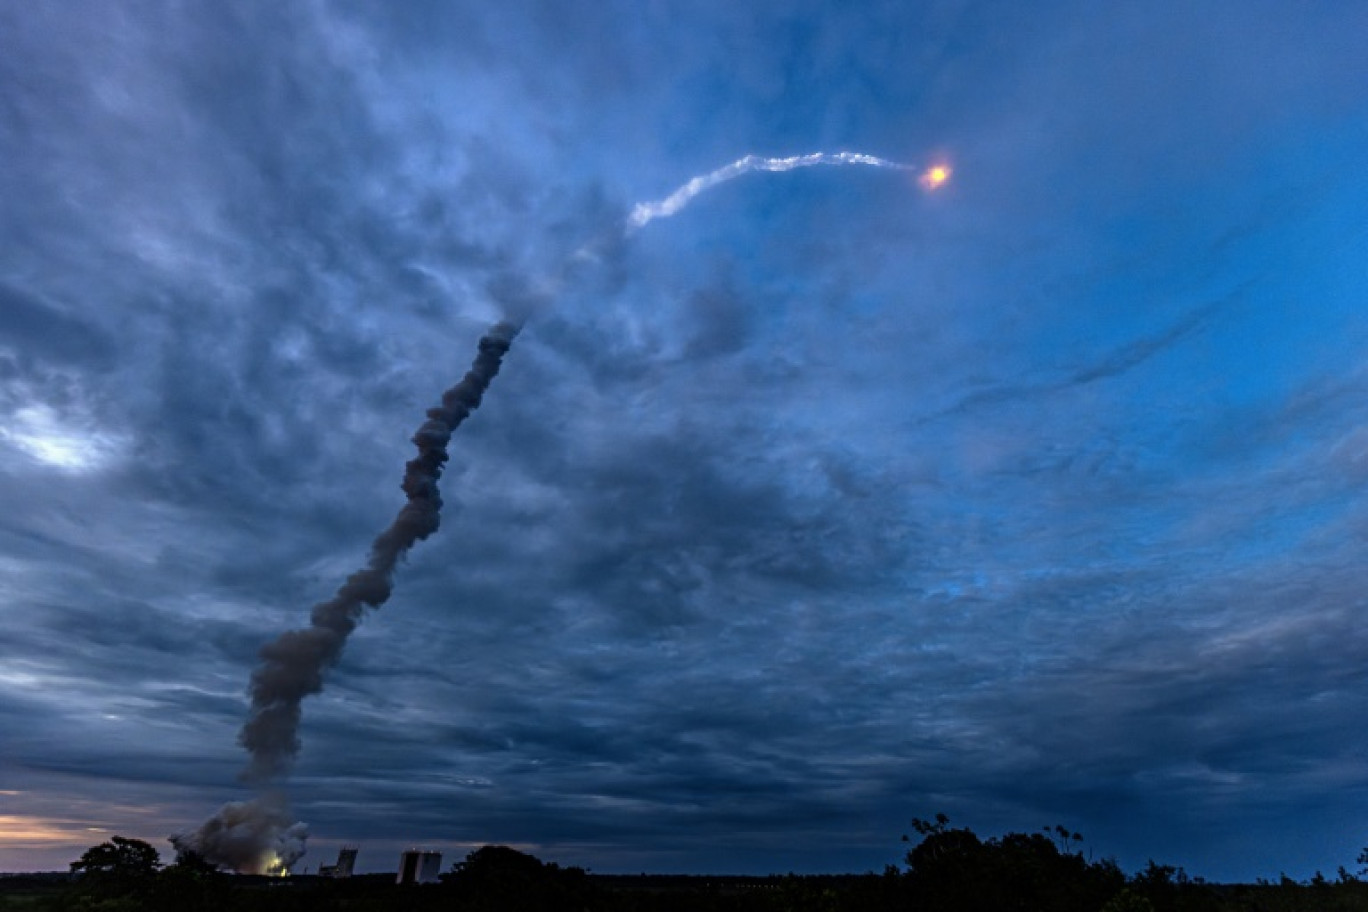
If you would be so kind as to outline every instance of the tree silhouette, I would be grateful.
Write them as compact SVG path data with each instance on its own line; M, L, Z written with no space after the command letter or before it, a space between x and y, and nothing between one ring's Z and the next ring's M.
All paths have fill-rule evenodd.
M477 912L504 912L515 908L524 912L549 912L553 910L586 908L594 891L583 870L575 867L563 868L554 863L544 863L535 857L505 846L485 846L468 854L465 861L456 863L449 874L443 875L442 881L455 896L461 908Z
M143 841L115 835L110 841L91 847L76 861L70 864L71 872L75 875L101 882L135 884L150 881L161 866L158 853L151 845Z
M1125 885L1125 877L1111 860L1090 864L1074 847L1083 837L1061 826L1034 834L1010 833L984 841L967 828L952 828L945 814L937 814L934 820L913 819L912 827L923 839L906 854L907 875L915 908L929 912L1077 912L1094 912Z
M87 849L78 860L69 864L74 880L70 897L76 909L97 908L104 912L122 912L142 909L148 896L155 885L161 864L156 849L144 841L114 835L111 840Z

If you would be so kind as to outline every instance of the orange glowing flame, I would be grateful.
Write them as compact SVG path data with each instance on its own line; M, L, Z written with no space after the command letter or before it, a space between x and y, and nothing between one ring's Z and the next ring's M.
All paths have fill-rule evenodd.
M921 174L918 179L919 184L926 190L931 191L937 189L947 181L952 173L951 167L944 164L938 164L931 167Z

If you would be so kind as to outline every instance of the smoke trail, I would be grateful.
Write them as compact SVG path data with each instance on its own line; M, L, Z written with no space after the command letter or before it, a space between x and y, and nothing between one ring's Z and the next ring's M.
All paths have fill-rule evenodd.
M407 463L402 487L408 499L391 525L374 540L367 565L350 576L332 599L313 607L308 628L288 631L261 649L262 664L253 671L249 689L253 710L238 739L252 756L243 778L250 783L262 783L286 774L300 747L297 733L302 698L321 691L323 671L337 662L347 637L357 627L365 607L380 607L391 595L393 571L400 557L416 543L438 530L441 500L437 484L447 457L446 447L452 433L480 403L484 392L495 376L518 328L502 322L479 340L479 353L465 377L443 395L441 405L428 410L427 419L412 436L419 455Z
M312 607L309 627L285 632L260 650L261 664L253 671L249 688L252 712L238 739L251 756L241 778L258 788L286 776L300 749L298 733L303 698L322 690L324 672L338 661L347 638L359 623L366 607L379 608L391 595L393 573L400 558L414 545L439 529L441 500L438 485L452 433L479 404L519 328L511 323L498 323L480 339L476 359L461 381L443 394L440 405L427 410L427 419L412 436L419 454L406 464L402 487L408 499L390 526L374 539L367 564L348 578L333 598ZM276 862L287 868L302 852L306 830L292 821L282 795L271 794L250 802L228 804L195 832L178 835L171 840L178 849L193 850L215 864L257 870Z
M628 219L628 234L635 232L656 218L672 216L688 205L698 195L720 184L752 171L779 172L819 165L861 165L906 171L915 170L913 166L890 161L863 153L843 151L832 153L819 152L781 158L770 158L749 154L737 161L700 176L694 177L668 196L658 201L637 203Z

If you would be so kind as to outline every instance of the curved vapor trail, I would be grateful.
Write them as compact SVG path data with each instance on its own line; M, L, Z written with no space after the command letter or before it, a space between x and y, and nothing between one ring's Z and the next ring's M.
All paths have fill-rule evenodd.
M634 233L654 219L672 216L688 205L695 197L717 185L753 171L783 172L798 168L822 165L833 166L860 165L905 171L915 170L914 166L891 161L863 153L841 151L832 153L819 152L787 157L766 157L750 154L734 162L706 174L694 177L665 198L636 204L628 219L628 234Z

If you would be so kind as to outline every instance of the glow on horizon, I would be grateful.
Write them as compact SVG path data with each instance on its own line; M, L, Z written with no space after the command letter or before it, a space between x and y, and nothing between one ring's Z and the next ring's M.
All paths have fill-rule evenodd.
M22 815L0 815L0 847L13 848L39 844L60 846L65 845L79 845L90 840L92 832L104 832L106 828L97 828L69 821L46 819L41 817Z

